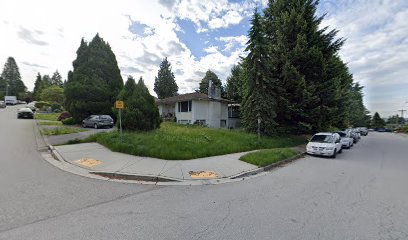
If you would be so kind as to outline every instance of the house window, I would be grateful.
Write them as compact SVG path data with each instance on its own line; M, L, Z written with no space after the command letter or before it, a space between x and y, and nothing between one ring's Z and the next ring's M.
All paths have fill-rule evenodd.
M196 119L195 124L201 125L205 126L203 125L206 125L206 120L197 120Z
M178 102L178 112L191 112L192 108L192 101L184 101L182 102Z
M178 120L178 123L181 124L191 124L191 120Z

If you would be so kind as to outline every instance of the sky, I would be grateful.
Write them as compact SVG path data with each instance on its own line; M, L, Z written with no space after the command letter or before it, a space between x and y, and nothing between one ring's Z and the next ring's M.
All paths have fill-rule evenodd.
M207 70L215 71L224 84L230 72L231 67L246 55L245 48L250 19L255 7L262 8L266 6L266 0L119 0L59 0L2 0L0 11L0 67L10 55L15 58L24 82L30 91L33 87L37 73L52 75L57 69L66 79L82 37L88 42L98 33L111 47L116 56L124 82L130 74L137 79L142 76L151 93L155 95L153 91L154 80L161 62L166 56L171 64L180 92L185 93L194 91ZM326 14L321 26L339 30L338 37L347 39L340 54L347 64L356 81L365 86L364 91L364 104L373 113L377 111L384 117L397 114L397 110L408 108L408 0L321 0L317 12L319 16Z

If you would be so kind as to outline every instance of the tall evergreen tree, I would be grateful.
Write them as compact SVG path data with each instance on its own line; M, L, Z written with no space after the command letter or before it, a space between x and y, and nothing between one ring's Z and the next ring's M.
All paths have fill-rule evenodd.
M15 60L13 57L9 57L6 62L3 69L1 76L3 80L2 89L0 89L0 91L4 92L10 96L16 96L20 93L24 93L27 89L24 83L21 79L20 72L19 74L19 69Z
M339 122L334 116L339 112L337 104L339 100L339 94L342 84L346 85L347 80L337 77L341 71L341 65L336 56L338 51L343 43L343 39L335 39L336 31L327 32L327 28L318 29L323 17L316 17L316 7L318 2L314 0L271 0L265 10L264 24L266 28L266 32L270 47L271 64L270 69L273 76L279 80L276 86L279 90L279 96L276 110L277 116L276 120L281 126L285 126L285 130L293 132L320 131Z
M54 72L51 78L51 85L54 85L59 87L63 87L63 82L62 77L58 71L58 70Z
M171 64L168 62L167 57L161 62L157 77L155 77L154 90L156 93L159 99L161 99L169 97L176 96L178 91L178 87L173 73L172 71Z
M270 65L271 67L270 58L268 55L268 44L265 35L261 16L256 9L251 21L252 26L248 35L249 39L246 50L249 52L247 57L245 59L245 65L247 69L247 80L246 93L243 100L242 109L242 125L249 131L256 132L258 128L258 119L262 120L261 121L260 129L263 134L270 135L274 134L276 131L275 113L276 103L276 89L274 88L276 80L271 76L269 69Z
M80 46L77 51L77 57L73 62L73 73L68 75L68 80L65 86L65 104L66 108L72 115L75 121L79 122L88 115L95 114L112 114L112 106L119 92L123 86L123 81L117 63L116 58L109 45L97 34L88 45L82 38Z
M349 90L350 94L349 102L349 124L356 127L361 126L367 126L367 124L371 122L370 121L366 121L369 119L368 112L364 105L363 100L363 92L362 94L363 87L358 83L353 83Z
M43 86L41 87L45 88L48 87L52 85L52 81L50 76L47 74L46 74L42 76L42 82Z
M199 85L199 92L207 94L208 92L209 80L212 80L212 84L219 87L221 90L222 92L223 90L221 81L215 73L210 70L208 70L205 75L203 79L201 81Z
M38 100L40 99L40 95L43 88L42 78L40 73L38 73L36 79L35 84L34 82L33 96L34 100Z
M374 112L376 113L373 115L371 126L373 128L383 128L385 126L385 122L384 119L381 118L378 112Z
M6 84L7 84L5 80L5 79L2 78L0 74L0 99L4 99L4 97L6 94Z
M245 77L245 73L244 69L241 64L237 64L239 65L234 65L231 70L231 72L227 79L226 88L226 92L227 98L234 101L235 102L240 103L242 100L244 89Z

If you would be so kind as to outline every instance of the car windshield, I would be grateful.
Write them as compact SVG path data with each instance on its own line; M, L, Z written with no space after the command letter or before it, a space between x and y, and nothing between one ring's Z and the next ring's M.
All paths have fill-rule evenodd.
M100 119L105 120L111 120L112 118L110 116L106 115L102 115L101 114Z
M328 143L332 143L333 137L330 135L314 135L310 141L311 142Z
M341 136L339 137L346 137L347 135L347 134L343 132L339 132L337 133Z

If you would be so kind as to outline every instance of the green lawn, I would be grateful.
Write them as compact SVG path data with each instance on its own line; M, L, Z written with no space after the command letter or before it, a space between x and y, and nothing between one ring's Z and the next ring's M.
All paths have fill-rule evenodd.
M82 142L97 142L107 147L113 151L125 153L140 156L146 156L172 160L184 160L248 151L258 149L291 147L305 143L305 139L301 137L277 137L271 138L263 137L258 144L256 134L249 134L241 131L222 129L213 129L197 126L178 125L174 123L165 122L161 124L161 128L151 132L145 133L130 133L124 132L122 140L118 132L101 133L91 136Z
M78 129L74 128L60 127L56 127L58 128L46 129L42 129L41 132L42 134L47 135L60 135L74 133L83 132L87 130Z
M43 122L38 122L39 125L48 126L59 126L63 125L62 122L58 121L41 121Z
M35 119L42 120L57 121L58 117L59 117L60 113L36 113L34 116Z
M241 160L259 167L264 167L269 165L294 156L298 154L298 152L289 148L278 148L274 149L265 149L243 155L240 159Z

